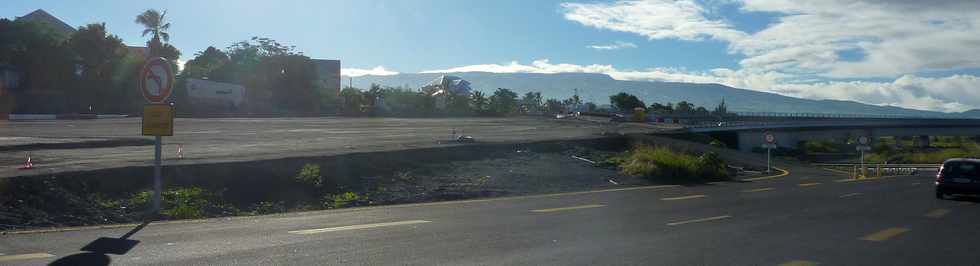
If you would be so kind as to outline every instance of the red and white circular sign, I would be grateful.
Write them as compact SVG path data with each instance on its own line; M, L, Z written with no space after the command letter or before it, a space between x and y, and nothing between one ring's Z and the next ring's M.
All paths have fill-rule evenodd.
M142 70L139 77L139 89L146 100L151 103L163 103L171 94L174 81L174 75L172 65L167 59L158 57L159 58L153 58L147 61Z
M764 132L764 141L769 144L774 144L775 142L775 136L770 132Z

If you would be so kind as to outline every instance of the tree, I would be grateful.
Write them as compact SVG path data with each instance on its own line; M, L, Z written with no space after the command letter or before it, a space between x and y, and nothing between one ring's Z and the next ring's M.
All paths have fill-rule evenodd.
M574 95L569 98L564 100L563 100L562 104L568 108L573 108L578 106L582 104L582 102L578 95Z
M207 77L210 79L216 79L213 74L230 61L228 55L222 51L212 46L210 46L203 51L196 53L194 58L186 62L182 71L181 76L195 78L202 78Z
M80 59L82 86L86 92L76 90L76 95L70 95L79 102L76 110L83 111L104 112L108 111L113 112L118 111L118 107L113 105L121 102L119 95L113 91L112 80L117 64L124 55L126 50L120 38L107 33L104 23L96 23L81 27L78 31L73 34L69 40L69 45Z
M552 98L547 100L544 105L545 107L545 111L550 114L554 114L559 113L562 111L562 105L561 101Z
M675 111L677 113L686 114L690 114L694 112L695 110L695 104L684 101L681 101L676 104Z
M169 42L169 31L171 24L165 20L166 11L162 12L162 13L154 9L148 9L136 17L135 22L145 27L142 33L144 37L149 34L153 37L151 39L147 44L150 49L150 56L162 56L161 52L162 52L161 48L163 47L161 40L164 42Z
M362 114L362 110L361 107L364 103L363 95L361 91L352 87L348 87L341 90L340 95L341 101L342 99L341 113L346 115L350 115L354 116Z
M531 112L536 112L540 110L542 105L542 97L540 92L527 92L521 100L521 111L526 113Z
M68 104L78 98L67 94L78 84L75 60L77 56L71 48L64 40L64 36L46 29L44 25L35 22L0 19L0 64L11 64L21 71L21 78L18 86L14 88L4 88L11 93L0 96L0 112L45 113L54 113L73 112L77 111L75 104ZM33 92L41 92L46 96L38 97Z
M695 108L694 113L698 115L708 115L710 114L709 110L708 110L702 106L697 106L699 107Z
M610 104L617 109L622 112L632 112L633 109L638 108L644 108L646 105L640 100L636 96L622 92L615 95L610 96Z
M489 107L490 111L496 115L508 115L517 112L517 94L510 90L502 88L498 88L489 98Z
M584 105L586 105L586 110L589 112L593 112L597 110L598 108L596 104L592 102L588 102Z
M724 116L728 115L727 107L724 99L722 99L722 101L716 107L713 112L714 115L720 116Z
M668 114L674 112L673 107L670 103L664 104L656 103L652 103L649 108L651 112L657 113Z
M473 91L471 95L471 102L472 110L478 114L481 114L487 111L488 104L488 100L482 91Z

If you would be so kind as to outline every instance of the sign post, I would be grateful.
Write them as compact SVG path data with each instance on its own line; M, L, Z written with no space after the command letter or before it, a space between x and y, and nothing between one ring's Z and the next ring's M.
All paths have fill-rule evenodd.
M867 144L869 144L870 140L867 136L861 136L857 139L859 144L856 148L860 153L860 158L861 176L866 176L867 169L866 168L864 159L864 155L866 151L871 151L871 147Z
M771 150L776 147L776 141L775 137L771 132L767 131L766 131L764 132L763 133L763 138L764 142L763 147L766 148L767 152L767 173L771 173Z
M153 184L154 192L152 200L152 214L159 214L161 208L160 204L162 187L161 180L162 165L161 161L162 147L162 136L173 136L173 129L174 107L164 102L171 95L174 81L173 67L167 59L161 58L152 58L147 61L140 73L138 83L140 92L150 104L144 105L142 117L142 136L154 136L154 177Z

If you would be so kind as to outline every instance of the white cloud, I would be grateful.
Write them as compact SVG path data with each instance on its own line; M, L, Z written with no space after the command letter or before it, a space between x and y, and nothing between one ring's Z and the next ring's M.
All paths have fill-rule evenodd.
M874 0L866 1L836 0L814 1L775 0L709 1L702 3L692 1L647 0L643 1L620 1L609 3L565 3L561 5L566 19L594 28L633 33L652 39L675 39L691 41L711 39L729 42L729 51L747 57L740 62L743 68L766 71L813 74L830 78L896 77L932 70L947 70L980 67L980 53L974 52L980 41L980 2L971 0L905 1ZM732 3L741 6L742 12L765 12L776 15L775 21L760 31L751 34L738 30L725 19L715 19L717 6ZM844 51L857 51L864 56L855 60L847 60L838 54Z
M588 48L598 50L614 50L628 48L635 48L639 47L635 44L631 42L616 41L616 42L612 44L598 45L593 45L585 46Z
M612 3L562 3L561 5L566 19L597 28L623 32L635 33L646 37L652 40L673 38L684 40L701 40L706 38L730 41L742 38L745 34L732 28L729 24L723 21L709 19L705 17L708 11L692 0L651 0L649 1L619 1Z
M386 69L382 66L378 66L371 69L344 68L341 69L341 75L343 76L354 77L368 75L384 76L387 75L396 75L400 72L391 71Z

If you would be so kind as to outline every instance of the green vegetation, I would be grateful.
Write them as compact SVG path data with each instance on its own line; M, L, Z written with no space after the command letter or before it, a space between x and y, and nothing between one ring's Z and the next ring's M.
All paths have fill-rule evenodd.
M336 195L328 194L323 197L323 208L338 208L349 207L357 204L361 202L367 200L367 196L361 196L353 192L346 192Z
M294 177L297 181L301 183L310 185L314 187L319 188L323 186L323 179L320 173L320 166L315 164L305 164L300 170L298 174Z
M654 147L641 145L635 147L619 156L613 157L607 160L607 164L616 165L626 174L647 177L653 179L664 179L685 182L697 182L727 179L728 175L724 162L717 154L710 152L697 156L676 152L665 147Z
M980 157L980 145L976 142L956 137L941 137L930 143L930 148L924 149L911 147L911 145L907 145L902 148L897 149L892 145L883 144L875 145L873 153L869 153L865 155L865 161L872 163L940 163L949 158L965 157L972 158Z
M161 195L161 214L176 219L191 219L204 218L210 215L229 214L237 213L237 210L229 205L220 203L221 196L206 191L197 187L189 187L187 188L174 188L163 191ZM135 194L126 201L129 206L133 206L135 210L150 210L153 196L153 191L147 190Z

